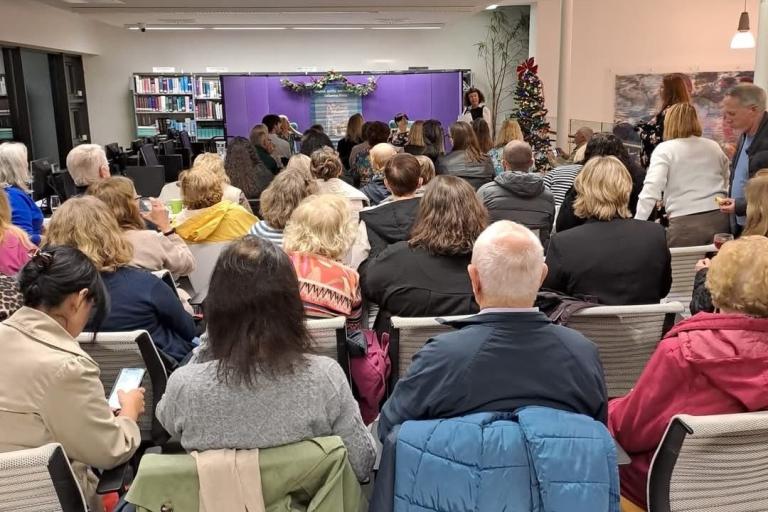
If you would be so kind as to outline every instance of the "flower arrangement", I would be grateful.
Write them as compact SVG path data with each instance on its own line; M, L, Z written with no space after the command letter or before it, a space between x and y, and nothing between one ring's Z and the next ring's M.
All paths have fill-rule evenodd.
M352 82L340 73L331 70L327 72L320 78L316 80L308 82L293 82L287 79L281 80L281 85L297 93L300 93L323 90L329 82L340 82L344 91L348 93L363 96L373 93L377 87L376 81L373 76L368 78L366 83L358 84Z

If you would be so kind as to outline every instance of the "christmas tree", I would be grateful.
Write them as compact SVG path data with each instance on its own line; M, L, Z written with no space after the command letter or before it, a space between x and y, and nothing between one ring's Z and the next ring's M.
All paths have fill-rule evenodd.
M529 58L517 67L518 79L515 92L516 106L512 113L512 117L516 118L522 130L526 142L530 144L533 150L536 169L540 172L544 172L550 169L548 156L551 150L548 134L550 126L546 118L548 112L544 105L543 88L542 83L537 74L538 68L533 58Z

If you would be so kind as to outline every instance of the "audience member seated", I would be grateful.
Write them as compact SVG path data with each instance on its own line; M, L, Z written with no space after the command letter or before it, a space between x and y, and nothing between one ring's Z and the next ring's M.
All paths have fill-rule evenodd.
M275 159L281 162L281 167L291 156L291 149L290 144L279 135L278 132L280 128L281 122L280 116L273 114L268 114L262 118L262 122L266 127L268 131L268 136L274 148L272 155Z
M183 173L180 179L184 210L174 218L174 224L176 231L187 243L220 242L226 242L239 238L247 233L253 224L258 221L256 217L239 205L223 199L222 185L218 176L210 171L200 170Z
M363 135L362 128L364 124L364 119L361 113L356 113L349 118L347 125L346 133L344 138L340 139L337 145L337 150L343 165L346 170L350 169L350 164L349 160L352 149L357 145L363 142Z
M592 129L588 127L580 127L575 133L573 139L575 146L573 151L569 159L570 162L576 164L583 164L585 160L586 147L588 142L593 137L594 133Z
M640 195L635 218L639 220L647 220L659 202L663 200L669 223L667 236L670 247L683 247L711 244L714 234L731 231L729 215L720 212L716 199L726 197L728 189L729 160L716 142L702 137L702 129L694 106L688 103L679 103L669 108L666 113L664 128L664 141L658 145L652 154L643 189Z
M529 172L533 167L533 151L527 143L519 141L511 141L506 145L503 156L505 172L495 178L492 182L482 186L478 191L478 196L488 210L491 222L499 220L510 220L521 224L537 233L544 245L548 243L554 219L554 200L551 192L545 189L543 178L539 174Z
M609 405L609 428L617 441L633 459L630 465L620 467L622 494L637 505L646 507L647 475L652 458L672 417L677 414L706 415L741 413L768 409L768 395L765 391L768 372L768 281L765 277L768 266L768 239L762 236L748 236L724 244L717 257L712 260L707 278L707 284L719 313L700 313L674 326L660 343L632 390L626 396L611 401Z
M419 197L423 196L426 186L436 175L434 163L427 155L417 155L416 157L419 163L421 170L422 185L416 191L415 195Z
M295 170L301 173L304 178L308 179L314 179L311 170L311 157L306 155L299 153L290 158L285 170Z
M363 150L355 151L358 147L353 148L350 158L350 170L355 186L361 187L366 185L373 178L374 172L372 168L372 163L369 154L370 150L378 144L387 143L390 132L389 127L384 123L380 121L374 121L369 125L367 133L367 141L368 147Z
M389 316L419 317L428 316L444 316L476 313L479 309L473 298L467 267L470 262L473 242L488 223L488 214L478 199L473 188L465 180L450 176L438 176L427 186L425 194L420 201L419 211L408 241L398 242L390 246L368 262L363 288L367 299L381 307L376 322L376 330L389 330Z
M130 265L151 271L166 270L177 276L189 275L195 268L195 259L184 241L171 226L167 210L160 200L150 199L151 207L150 212L141 215L138 203L139 199L131 180L124 177L112 177L93 184L88 188L88 194L100 199L113 214L122 230L123 236L133 247L133 255ZM158 231L145 229L145 220L150 221Z
M274 156L275 147L268 133L262 129L254 133L252 130L251 135L252 144L256 152L257 156L264 166L272 175L276 175L280 170L282 165L279 159Z
M371 149L367 141L370 127L373 123L370 121L364 121L361 127L361 141L356 144L352 147L348 158L349 162L349 167L345 167L345 169L351 172L351 168L358 155L362 152L366 153Z
M394 115L394 121L396 124L396 128L391 131L388 142L394 146L403 148L408 143L410 134L409 133L409 128L408 123L409 119L407 114L403 112Z
M403 151L415 156L419 155L423 155L426 148L424 140L424 121L416 120L411 127L407 144L403 147Z
M72 463L73 472L92 511L101 511L104 507L95 491L98 480L90 468L110 469L129 460L142 442L137 421L144 411L144 389L118 393L120 411L113 411L107 403L106 392L99 379L99 367L75 340L89 320L96 330L102 324L109 308L109 297L98 271L85 255L71 247L49 247L33 258L20 274L19 280L24 306L0 325L0 333L4 354L0 362L0 385L6 392L0 394L0 452L34 448L53 442L61 444Z
M494 175L497 176L505 171L503 164L503 152L507 144L513 141L524 141L523 134L518 122L514 119L508 118L505 119L499 132L498 132L495 145L488 153L494 168Z
M308 130L306 134L302 136L301 143L300 152L306 156L310 156L319 149L327 147L333 150L333 144L330 138L326 134L321 131L313 130Z
M347 198L351 208L357 218L360 210L367 206L369 201L366 195L339 178L343 171L343 166L335 151L330 147L324 147L315 151L311 156L311 171L316 180L319 193L324 194L335 194Z
M489 153L493 147L493 141L491 135L490 128L487 122L482 117L474 120L471 124L474 132L478 141L478 145L482 153L487 155L490 157Z
M291 166L290 160L289 165L279 174L275 178L261 196L261 205L262 219L249 230L251 234L270 241L282 248L283 244L283 231L291 215L302 200L311 195L317 193L317 184L308 172L309 177L296 168Z
M194 161L190 172L203 170L212 172L219 177L222 186L223 198L228 201L239 204L249 211L251 211L250 205L245 195L241 189L231 185L230 180L221 157L215 153L202 153L197 156ZM180 181L165 184L160 195L160 199L165 203L175 200L182 199Z
M745 198L747 205L746 225L741 235L768 236L768 168L758 172L755 177L749 180L745 189ZM694 280L694 288L690 308L692 314L704 311L709 313L716 311L712 303L711 295L705 284L709 265L711 260L705 259L697 262L697 273Z
M671 257L666 241L665 230L661 225L632 219L628 206L629 197L632 189L632 179L624 165L617 157L595 157L590 159L577 177L574 185L577 195L574 204L575 214L587 222L568 231L555 233L550 240L546 261L550 270L543 286L571 296L591 297L606 305L656 304L669 293L671 285Z
M280 123L277 134L283 139L288 142L292 154L294 153L295 143L300 140L302 133L294 129L289 118L284 114L279 115Z
M548 171L544 176L544 183L547 188L553 195L556 207L561 207L566 195L572 187L575 179L583 167L582 163L574 163L558 166Z
M313 341L304 324L302 300L291 260L280 249L262 238L248 236L234 243L220 256L211 279L206 308L207 330L206 339L191 361L171 374L164 396L157 406L157 417L169 433L179 439L185 450L246 449L275 447L322 436L340 436L347 449L349 460L358 478L363 481L368 478L376 456L375 445L363 422L345 375L337 362L330 358L313 354Z
M69 200L60 207L51 219L46 235L46 245L65 245L77 248L87 256L99 271L109 294L111 307L108 314L101 325L94 321L89 322L88 330L93 331L97 329L108 332L139 330L147 330L159 351L178 362L185 358L192 349L192 341L196 335L195 326L191 316L184 310L177 295L165 282L146 271L129 266L133 255L132 245L122 237L122 232L108 206L95 197L88 196Z
M0 143L0 184L10 205L12 223L27 233L32 243L36 245L40 243L43 224L43 214L39 207L33 202L29 194L28 183L30 179L28 168L27 149L24 144L12 142Z
M431 119L424 122L424 136L425 148L423 154L429 157L435 165L436 165L439 158L445 155L445 135L444 130L439 120Z
M12 215L10 206L6 194L0 194L0 274L10 276L15 276L21 268L25 265L36 248L29 239L27 233L12 224Z
M90 185L99 181L110 177L110 169L108 160L105 152L101 146L94 144L80 144L72 149L68 154L66 160L66 167L75 185L77 194L80 195L84 194Z
M547 272L542 246L538 238L526 228L508 221L500 221L493 224L478 237L468 270L475 299L481 308L480 314L451 324L457 331L441 334L429 340L415 356L405 376L399 380L382 410L377 432L383 441L393 427L406 421L455 417L478 412L513 411L522 406L537 405L583 414L602 422L607 420L607 400L603 371L596 346L577 331L555 325L533 305L539 288Z
M348 334L361 329L362 304L359 276L356 270L345 265L341 261L354 242L355 228L347 201L338 195L330 194L311 195L302 201L292 214L284 232L283 246L293 263L299 281L300 293L307 316L314 318L346 317Z
M388 143L381 143L373 147L370 151L368 156L371 164L371 168L370 181L359 190L366 196L372 206L376 206L390 195L390 191L386 186L384 182L384 169L388 161L398 153L397 149L392 145Z
M391 193L391 201L372 208L363 210L360 214L360 218L366 225L369 243L371 247L369 257L375 257L389 245L399 242L408 240L413 225L419 208L420 198L415 197L415 192L421 185L421 168L418 160L410 154L404 153L392 156L387 162L384 168L384 184Z
M249 140L243 137L236 137L229 141L224 167L227 176L231 183L242 191L248 205L248 200L259 199L262 193L270 184L274 176L261 161L256 150ZM246 207L241 201L241 206ZM250 205L247 210L251 211Z
M17 278L3 274L0 274L0 322L4 321L22 306L22 297L18 287Z
M450 132L453 148L450 153L439 158L436 165L437 173L459 177L465 179L476 189L493 179L493 167L489 157L481 151L478 142L471 125L463 122L456 122L450 127Z
M593 136L587 144L587 148L585 152L585 162L596 156L614 156L619 159L629 172L632 179L632 188L629 198L628 206L630 213L634 215L640 193L643 187L645 172L630 156L622 141L612 134L598 134ZM560 232L585 223L585 219L581 218L574 214L574 203L577 193L572 185L563 198L556 222L556 231ZM555 194L551 187L549 188ZM578 174L578 170L574 176Z

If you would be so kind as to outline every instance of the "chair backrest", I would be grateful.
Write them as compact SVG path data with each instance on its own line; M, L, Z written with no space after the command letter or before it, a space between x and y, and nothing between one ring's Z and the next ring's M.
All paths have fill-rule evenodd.
M126 176L134 182L134 186L138 194L143 197L158 197L165 183L165 168L161 165L156 165L152 166L130 166L126 168Z
M148 332L141 330L125 332L99 332L94 340L93 333L84 332L77 339L82 349L94 359L100 368L100 377L105 393L109 394L122 368L145 368L147 371L142 382L145 391L145 414L138 420L143 440L161 444L165 442L167 435L155 416L155 408L165 391L168 375L161 358Z
M196 263L195 269L188 276L193 292L193 303L197 304L201 303L207 295L211 277L218 258L221 253L231 242L213 242L209 243L188 244L188 246L195 259Z
M141 159L142 163L147 166L152 166L159 165L159 160L156 153L155 149L153 145L148 143L149 144L144 144L139 148L139 152Z
M350 376L348 356L346 348L346 317L335 317L326 319L307 319L306 322L310 334L315 342L315 346L318 354L332 358L339 363L349 380Z
M735 512L768 510L768 412L702 416L678 415L673 417L652 461L648 485L648 512Z
M77 195L76 185L68 171L53 173L50 176L50 183L52 187L58 194L61 202L63 202Z
M578 331L597 344L604 369L607 389L609 397L623 396L632 388L663 335L664 329L672 326L676 315L684 310L684 306L677 301L672 303L631 306L601 306L583 309L570 317L567 326Z
M696 274L695 265L698 260L705 258L707 253L717 251L714 245L670 248L672 273L672 283L670 291L668 295L663 301L667 302L676 301L682 302L687 308L691 300L692 296L694 280Z
M0 453L0 512L15 512L23 510L39 512L86 512L87 508L82 492L73 473L68 459L61 445L57 443L51 443L37 448Z
M438 318L447 321L460 320L470 315L461 316L433 317L414 317L408 318L395 316L391 318L392 330L390 341L390 359L392 364L391 383L392 388L397 380L406 373L415 353L419 351L430 338L439 334L453 330L453 328L438 322Z

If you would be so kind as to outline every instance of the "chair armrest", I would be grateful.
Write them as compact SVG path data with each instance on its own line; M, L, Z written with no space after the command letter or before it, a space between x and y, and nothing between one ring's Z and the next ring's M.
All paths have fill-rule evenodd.
M133 473L129 461L112 469L103 471L100 476L96 492L100 495L116 492L120 495L124 494L126 487L132 479Z

